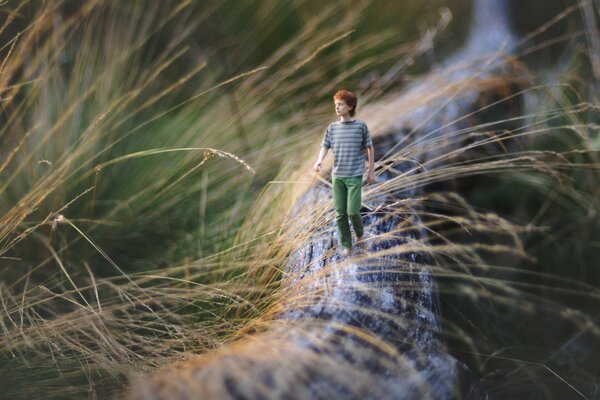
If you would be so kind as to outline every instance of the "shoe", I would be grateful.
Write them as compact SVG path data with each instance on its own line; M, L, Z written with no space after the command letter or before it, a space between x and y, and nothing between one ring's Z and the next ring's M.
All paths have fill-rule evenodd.
M344 257L346 257L350 255L350 250L351 252L350 248L347 248L345 246L341 252L341 255Z
M364 250L366 250L367 246L366 240L370 238L369 232L368 234L366 231L363 234L363 236L357 237L357 246Z

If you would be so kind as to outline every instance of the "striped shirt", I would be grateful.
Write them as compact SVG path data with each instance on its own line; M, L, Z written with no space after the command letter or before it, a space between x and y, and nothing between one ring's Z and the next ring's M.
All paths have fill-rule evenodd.
M356 120L346 122L338 121L329 124L325 133L322 143L322 147L331 148L334 156L334 166L331 174L336 177L344 177L363 176L365 168L365 158L364 149L373 146L368 128L365 122Z

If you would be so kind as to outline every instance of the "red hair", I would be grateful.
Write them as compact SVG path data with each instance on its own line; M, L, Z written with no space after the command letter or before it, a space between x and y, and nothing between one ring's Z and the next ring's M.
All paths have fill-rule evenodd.
M354 93L350 91L344 90L338 90L333 97L334 101L337 100L342 100L350 107L352 107L349 112L350 115L353 116L355 115L357 103L357 95Z

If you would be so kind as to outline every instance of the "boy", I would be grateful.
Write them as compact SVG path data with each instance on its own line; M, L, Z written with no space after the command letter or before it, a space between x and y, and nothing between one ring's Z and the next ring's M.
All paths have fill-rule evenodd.
M336 212L336 218L339 236L343 248L341 256L349 256L352 246L351 232L348 219L350 219L359 242L363 239L364 229L360 212L362 188L362 182L365 160L364 153L366 149L368 160L367 184L372 184L374 180L374 149L367 125L362 121L354 119L357 103L357 96L350 91L340 90L333 96L336 113L341 120L329 124L322 142L322 147L314 167L315 172L321 171L322 163L330 147L334 157L334 166L332 172L333 195Z

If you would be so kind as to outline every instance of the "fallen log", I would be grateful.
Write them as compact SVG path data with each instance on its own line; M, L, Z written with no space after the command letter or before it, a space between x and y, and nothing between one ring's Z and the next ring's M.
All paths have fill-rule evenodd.
M341 258L337 250L337 234L326 176L317 182L306 178L312 159L301 168L295 197L285 225L292 237L296 232L310 230L310 237L290 253L278 295L278 309L269 320L267 329L195 358L171 367L135 382L128 396L132 399L188 399L192 398L239 399L290 398L423 399L488 398L476 376L463 364L447 353L443 341L439 303L432 260L428 251L426 226L420 220L420 200L425 186L440 180L430 172L445 162L450 153L462 154L471 134L468 127L498 120L508 120L519 113L517 104L496 100L510 98L523 82L515 61L509 57L512 39L502 1L482 0L476 3L473 32L467 45L445 64L399 95L390 96L361 110L361 116L370 126L376 150L378 171L376 184L364 191L363 220L369 236L366 249L347 259ZM493 35L480 34L490 27L481 26L481 17L491 13L496 15Z

